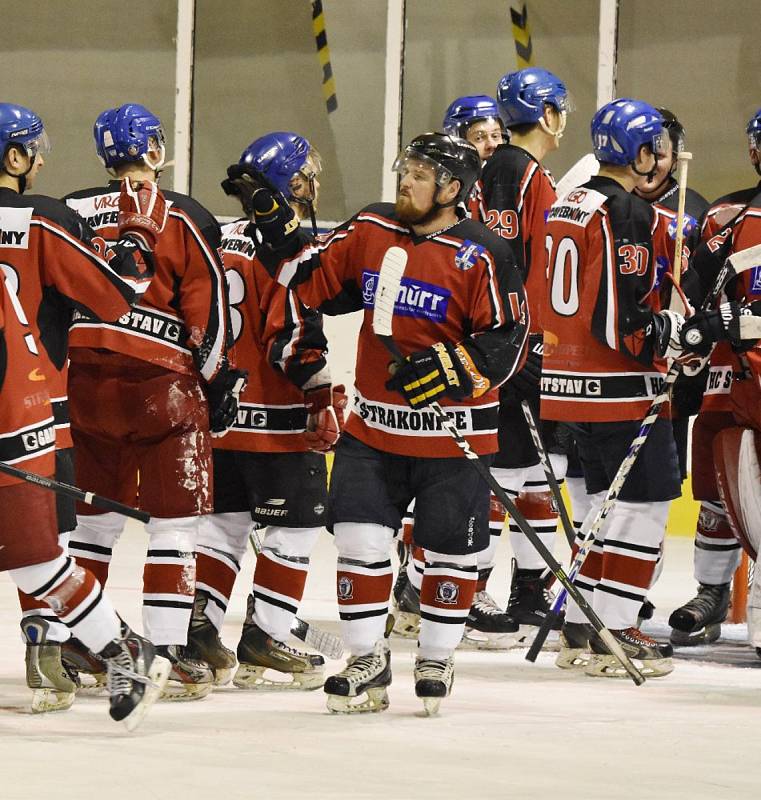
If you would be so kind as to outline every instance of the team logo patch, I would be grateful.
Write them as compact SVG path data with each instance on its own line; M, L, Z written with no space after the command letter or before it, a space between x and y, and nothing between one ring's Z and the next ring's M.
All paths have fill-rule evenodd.
M448 303L451 296L451 291L445 288L425 282L403 277L394 308L395 315L428 319L434 322L442 322L446 320ZM374 304L379 272L364 269L362 277L363 304L366 309L372 309Z
M685 213L683 217L683 237L688 237L695 228L697 224L697 220L690 215ZM675 218L669 222L667 229L668 234L672 239L676 239L677 227L677 219Z
M661 285L663 278L669 267L669 262L667 258L659 255L660 256L656 256L656 273L655 288L657 288Z
M761 294L761 266L757 266L752 268L751 272L750 289L751 294Z
M338 580L337 585L337 595L339 600L349 600L353 599L353 580L345 576L341 576Z
M451 581L439 581L436 588L435 598L436 602L447 605L454 605L458 602L460 588L457 584Z
M469 240L465 240L455 255L454 261L457 268L462 271L467 271L476 265L478 259L483 253L485 249L482 245L477 244Z
M324 505L320 503L319 503L314 507L314 511L318 516L323 514L325 509Z

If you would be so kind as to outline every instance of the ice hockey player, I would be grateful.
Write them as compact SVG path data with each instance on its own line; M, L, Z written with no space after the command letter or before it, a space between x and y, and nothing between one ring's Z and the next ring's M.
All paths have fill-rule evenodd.
M40 117L24 107L0 103L0 138L3 150L0 172L0 214L3 220L3 238L0 249L3 264L0 296L0 461L48 478L56 470L56 432L65 410L66 319L76 303L110 319L128 311L136 292L110 268L117 268L138 280L143 259L135 258L137 241L145 242L153 228L160 228L160 196L150 193L157 216L146 216L140 190L122 191L119 196L120 236L108 265L90 245L84 224L60 202L47 197L23 194L35 181L48 150L47 139ZM63 625L98 654L108 675L112 717L134 729L158 694L168 674L169 664L156 655L150 643L133 633L118 617L94 576L68 557L59 543L59 520L53 493L5 473L0 476L0 571L7 571L24 596L56 613L56 623L46 614L29 615L21 625L26 638L27 683L33 691L32 711L65 710L73 701L77 678L61 664L60 641L48 642L45 636L50 627ZM67 429L60 425L65 441Z
M655 253L669 252L668 224L674 220L631 193L645 175L651 180L659 157L666 153L663 118L651 105L634 99L618 99L602 107L593 118L591 128L594 153L600 164L600 174L552 205L547 222L548 294L543 313L545 348L542 375L542 417L571 423L592 504L584 525L590 524L660 385L668 359L685 357L678 335L684 317L661 307ZM671 645L660 645L640 632L635 624L658 558L670 501L680 494L680 478L675 444L669 418L657 419L631 470L598 542L593 546L575 584L646 676L663 676L673 670ZM577 605L568 603L557 665L582 667L592 676L617 677L624 674L598 638L592 635Z
M269 247L260 247L259 259L308 306L333 314L364 310L365 318L359 336L353 411L337 446L330 487L330 521L338 552L337 591L342 634L351 655L345 669L325 681L329 709L336 712L378 711L387 708L391 676L390 653L384 634L392 576L389 552L394 534L411 499L416 501L415 543L426 548L421 598L421 624L414 672L416 693L430 714L450 692L454 675L454 650L460 640L475 590L478 552L488 544L489 491L476 472L464 465L458 449L426 406L439 400L487 464L496 448L497 386L520 368L525 351L528 317L522 285L509 247L474 220L460 219L458 205L467 197L480 171L480 159L473 145L445 134L428 133L415 137L394 162L400 178L396 204L368 205L315 248L296 233L288 233L291 218L284 200L261 190L252 197L255 225ZM394 311L395 342L408 358L389 380L389 355L371 328L375 294L384 257L391 246L403 248L409 257Z
M113 324L104 325L84 313L77 314L71 327L69 391L78 485L149 511L148 548L143 579L143 622L146 635L173 664L167 695L179 699L203 698L212 688L210 667L186 656L185 648L195 589L195 547L200 516L211 511L211 435L222 435L234 421L243 377L227 360L229 316L223 271L218 251L221 242L219 225L211 214L187 195L166 191L170 207L165 228L158 237L154 255L156 275L138 306ZM156 183L165 158L164 135L160 120L140 104L127 104L100 113L93 128L97 154L111 175ZM71 539L70 552L105 584L114 545L123 530L124 518L79 506L78 525ZM107 185L74 192L65 201L92 225L107 250L115 238L117 181Z
M491 470L501 485L516 498L517 505L549 549L553 548L558 522L558 513L521 407L521 399L528 399L537 421L539 417L539 382L542 347L541 305L545 297L545 216L556 198L553 179L541 165L545 156L558 148L571 106L566 85L548 70L533 67L503 75L496 90L500 115L510 135L510 142L499 146L483 170L483 197L487 210L486 224L511 245L525 284L532 322L527 365L516 378L502 388L500 397L499 450ZM549 609L551 597L546 587L544 563L514 522L510 524L513 560L510 596L506 613L501 613L484 589L495 562L496 545L504 523L505 511L494 497L490 548L479 556L479 596L484 601L477 609L493 629L512 634L514 641L531 639ZM564 449L557 440L554 423L543 423L540 430L557 478L562 482L566 468ZM478 621L473 627L482 630L484 622Z
M697 595L672 613L668 621L672 628L671 642L685 647L717 641L729 609L731 580L740 562L741 550L721 500L714 465L714 442L719 431L736 427L730 393L733 388L733 375L743 375L746 368L727 340L721 339L712 352L706 392L692 431L692 478L693 496L701 503L695 538L694 573L698 586ZM695 254L694 267L703 277L702 283L709 287L715 271L721 267L723 258L737 248L734 243L742 223L743 239L747 240L752 223L761 206L761 183L720 197L706 212L702 233L703 243ZM761 153L761 109L748 121L749 153L751 162L758 173Z
M505 129L499 114L495 99L486 95L461 96L454 100L446 110L442 125L445 133L465 139L475 146L478 151L483 166L505 139ZM467 205L471 218L485 222L487 211L483 203L481 182L478 178L467 201Z
M197 589L189 636L190 651L213 666L216 683L224 682L235 665L235 655L222 644L219 634L253 521L262 531L262 552L258 555L243 631L237 650L239 665L233 681L239 688L313 689L323 685L324 658L291 648L286 642L305 587L310 557L327 513L327 473L324 453L336 443L343 422L344 386L332 387L320 314L303 306L294 293L277 284L256 259L256 242L247 234L249 208L244 208L245 219L223 226L222 252L230 298L237 367L248 370L248 384L241 397L238 419L228 434L214 442L214 513L203 518L198 542ZM299 221L316 207L321 167L319 155L305 138L293 132L273 132L256 139L244 151L222 187L240 197L240 182L250 178L249 167L285 196Z
M446 133L465 139L476 147L483 165L504 140L504 130L495 99L483 94L456 98L446 110L442 126ZM403 519L404 531L404 550L400 550L400 571L394 586L394 623L393 632L406 638L417 638L420 621L420 606L419 601L424 565L423 548L410 546L414 516L414 504ZM483 587L476 593L461 645L495 649L511 645L518 627L509 621ZM483 203L481 180L477 179L466 204L472 219L486 222L486 210ZM502 509L502 505L492 497L492 517L495 508ZM498 512L500 531L504 521L504 511Z

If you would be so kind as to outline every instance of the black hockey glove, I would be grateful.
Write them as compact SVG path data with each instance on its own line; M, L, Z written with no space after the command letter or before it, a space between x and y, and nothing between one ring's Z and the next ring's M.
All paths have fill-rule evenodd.
M288 235L298 229L298 222L287 200L267 178L257 170L238 164L234 164L227 168L228 178L220 183L226 194L238 197L244 212L251 222L245 233L256 241L262 241L274 249L282 246Z
M232 427L237 418L239 399L247 384L248 371L225 368L205 387L210 409L210 430L212 437L221 437Z
M445 395L455 400L461 400L473 394L473 382L462 364L463 353L457 353L463 349L450 343L439 342L426 349L413 353L400 365L392 363L389 368L393 375L386 383L386 389L399 392L413 409L425 407L439 400Z
M542 372L543 334L529 334L527 358L524 366L508 382L508 387L514 390L520 399L538 400Z
M757 301L749 305L745 305L732 301L722 304L718 310L699 312L685 321L680 334L680 338L684 349L705 356L709 355L716 342L728 340L734 349L739 352L744 352L755 346L761 338L761 315L761 302Z

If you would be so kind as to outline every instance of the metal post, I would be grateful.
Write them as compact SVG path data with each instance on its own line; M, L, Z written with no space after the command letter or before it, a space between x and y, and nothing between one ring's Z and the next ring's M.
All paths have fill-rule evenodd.
M186 194L190 193L191 185L192 150L193 81L194 63L195 0L177 0L176 71L176 88L174 130L174 157L173 190Z
M619 7L619 0L600 0L599 5L598 71L597 76L597 97L596 108L599 108L614 99L616 95L618 31Z
M402 110L404 67L404 32L406 15L405 0L388 0L387 14L384 124L383 174L382 175L382 201L393 202L396 196L396 175L390 170L401 146L402 126Z

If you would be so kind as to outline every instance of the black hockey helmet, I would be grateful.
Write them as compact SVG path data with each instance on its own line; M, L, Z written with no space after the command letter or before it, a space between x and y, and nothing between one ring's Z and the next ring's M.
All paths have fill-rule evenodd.
M673 112L664 107L656 107L656 110L660 113L663 118L662 128L667 131L675 154L683 150L685 141L685 131L684 127Z
M446 185L453 178L460 182L460 189L452 205L465 202L481 172L481 160L476 147L464 139L446 133L430 132L417 135L400 154L393 166L394 171L398 171L402 163L408 158L415 158L432 163L436 169L436 183L441 186Z

